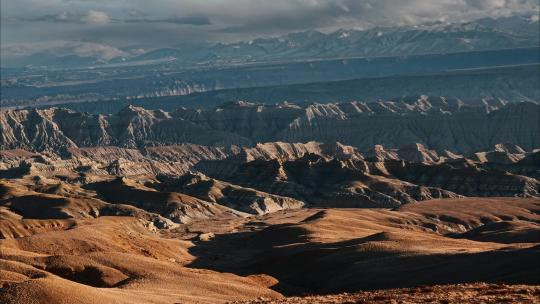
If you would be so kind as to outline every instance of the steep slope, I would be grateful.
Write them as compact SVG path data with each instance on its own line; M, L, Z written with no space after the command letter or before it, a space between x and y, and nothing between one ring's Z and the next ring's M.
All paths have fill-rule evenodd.
M75 194L65 190L74 187L60 183L32 189L23 183L0 181L0 219L11 221L0 223L0 238L17 237L23 237L33 233L31 231L37 232L49 229L56 230L55 225L48 225L43 221L53 219L59 222L58 229L67 229L73 224L73 220L90 219L106 216L132 216L144 221L149 225L162 228L171 228L175 226L173 222L153 212L123 204L112 204L96 198L90 193L86 192L82 189ZM21 224L25 227L17 227Z
M104 217L92 220L76 221L68 229L43 231L21 238L0 239L0 303L19 303L23 302L50 303L72 302L93 304L106 302L111 303L223 303L231 300L256 298L261 296L276 298L281 294L262 286L253 280L232 274L221 273L207 270L192 269L185 267L193 258L186 250L193 245L193 242L161 238L155 227L148 227L140 219L129 217ZM56 225L52 220L43 224Z
M508 144L497 144L495 149L487 152L478 152L465 156L448 151L439 152L427 148L421 144L410 144L395 150L377 145L362 154L359 149L337 143L290 143L276 142L256 145L252 148L232 146L228 148L203 146L187 144L171 146L150 147L142 150L115 147L71 148L66 152L71 156L63 158L50 153L37 154L20 150L5 150L0 155L0 178L21 179L29 183L84 185L104 182L106 184L118 176L140 181L157 189L193 195L208 202L216 202L245 212L257 214L298 207L298 203L290 198L311 204L362 206L397 206L401 204L440 197L453 197L457 195L490 197L505 196L539 197L540 193L538 151L527 152L519 146ZM169 189L164 185L176 179L177 185L169 184ZM75 188L68 190L74 193L81 192ZM269 193L287 198L272 197ZM155 199L167 201L165 197Z
M414 184L378 175L371 175L368 163L360 159L354 159L340 160L336 158L325 158L316 154L305 154L302 158L288 161L281 161L277 159L265 160L261 159L248 162L227 164L228 160L220 161L226 165L219 168L207 166L207 173L216 177L232 183L279 195L295 198L316 206L339 207L396 207L400 204L435 198L458 197L455 193L437 188L420 187Z
M506 284L538 284L538 261L539 199L508 198L429 200L394 209L301 209L244 218L213 218L159 229L136 213L113 216L101 214L97 217L74 213L68 218L54 220L55 213L41 213L45 218L34 220L26 208L9 212L0 206L0 302L5 303L35 302L40 303L55 303L67 300L80 303L227 303L231 301L284 302L280 293L291 295L355 292L368 289L385 289L363 294L367 300L386 301L399 293L411 300L444 296L448 302L454 301L460 293L467 293L461 300L470 298L468 286L429 286L425 285L474 283L477 299L487 299L489 294L500 301L502 295L516 295L521 300L535 298L527 286L509 288ZM32 204L49 205L51 196L40 196L17 184L3 182L0 187L1 201L33 195ZM91 200L80 199L69 202L70 208L84 210ZM339 304L341 299L355 299L353 295L326 296ZM310 297L299 301L317 302L320 297ZM67 194L69 189L55 189L59 193ZM497 282L497 286L477 282ZM398 292L388 288L408 288ZM478 292L488 288L494 292ZM202 238L211 232L212 238Z
M242 187L210 178L199 173L189 173L177 178L163 178L160 184L156 185L160 191L174 191L187 194L209 202L213 202L233 209L252 214L263 214L270 213L282 210L297 209L304 206L303 202L287 197L278 196L248 188Z
M77 146L73 141L63 134L58 125L53 121L54 109L48 110L34 110L16 111L0 111L0 127L1 139L0 146L1 150L10 149L22 148L39 151L50 150L62 152L69 148Z
M284 161L295 160L302 157L307 154L316 154L328 158L349 159L361 159L363 158L358 149L350 146L345 146L338 142L331 143L309 142L304 144L300 143L270 142L272 143L257 144L254 148L244 148L234 157L243 161L251 161L259 159L265 160L276 159Z
M538 152L526 152L519 147L514 146L515 151L524 152L515 154L498 151L474 153L472 159L447 151L440 154L419 144L408 145L399 149L387 149L379 145L363 154L353 148L347 153L343 153L343 146L339 144L334 145L341 148L331 153L324 153L315 149L298 157L285 157L275 151L272 145L266 144L257 146L252 158L241 153L222 160L200 162L194 168L212 177L247 187L284 196L293 197L309 203L321 206L341 204L345 206L391 206L439 197L453 197L457 195L491 197L504 196L538 197L540 193L540 183L536 177L540 169L535 161ZM505 157L484 157L495 153L502 154ZM268 151L263 150L264 146L273 148ZM508 146L500 144L497 149ZM318 147L311 143L310 147Z
M158 214L177 223L186 223L195 220L206 219L219 216L230 217L235 217L244 216L244 213L225 207L215 203L207 202L185 194L174 192L161 192L147 187L134 181L124 178L118 178L112 181L89 184L85 186L88 189L96 191L98 195L108 202L116 204L126 204Z
M461 153L465 153L488 149L501 142L507 142L519 145L528 150L540 146L540 131L538 127L540 121L539 106L533 103L506 104L501 101L494 101L476 106L468 105L460 100L441 98L430 98L423 96L418 99L369 103L356 102L332 104L314 104L301 108L289 105L281 106L267 106L243 103L209 110L178 110L175 115L194 122L217 129L239 134L259 142L270 141L303 142L314 140L324 142L338 141L342 143L366 150L377 144L382 144L391 148L397 148L413 142L422 143L436 150L450 150Z
M538 284L538 252L537 240L527 243L521 243L520 230L505 230L504 226L493 229L493 238L486 242L475 240L476 235L466 233L495 224L511 224L527 223L532 227L528 233L531 237L539 232L538 221L539 199L475 199L435 200L406 205L397 210L377 209L330 209L305 211L303 219L285 223L272 223L270 218L257 222L259 229L250 233L220 234L213 243L203 243L190 251L200 257L192 264L197 267L239 273L267 273L277 280L274 288L286 294L323 294L364 290L412 287L424 285L478 282L511 282L515 284ZM212 250L220 250L227 253L219 259L213 259ZM246 223L247 230L257 223Z
M504 171L494 170L487 170L461 159L456 161L440 164L427 165L420 163L412 163L400 161L389 161L384 164L386 170L395 178L420 185L445 189L466 196L500 196L504 197L513 196L534 196L536 197L540 195L540 182L534 178L509 173Z
M538 104L528 102L508 104L500 100L484 101L480 104L472 105L457 99L421 97L417 99L405 99L372 103L357 102L320 104L301 106L290 104L264 105L242 102L231 103L209 110L180 109L171 113L158 110L152 111L130 106L116 114L108 116L84 114L62 109L36 110L9 110L0 112L1 133L0 144L1 149L24 149L38 151L50 151L62 154L72 148L112 145L133 148L187 143L220 146L236 145L241 146L250 146L254 143L275 141L296 142L338 142L367 150L378 144L391 148L396 148L412 143L419 143L439 151L449 150L459 153L469 153L488 150L496 144L505 143L518 145L527 150L531 150L540 146L540 112Z
M108 116L83 114L63 109L0 111L0 121L2 133L0 144L1 149L13 149L20 148L37 151L49 151L65 153L69 149L78 147L108 146L113 145L132 148L137 147L183 143L196 143L210 145L218 144L223 145L238 144L242 145L250 144L249 140L236 135L209 129L185 120L171 117L168 113L159 110L151 111L129 106L115 115Z

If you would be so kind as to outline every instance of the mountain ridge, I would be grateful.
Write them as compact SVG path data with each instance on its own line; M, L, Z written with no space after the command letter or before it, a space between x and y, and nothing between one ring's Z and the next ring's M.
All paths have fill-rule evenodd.
M143 54L139 54L139 46L133 50L118 50L118 55L113 58L106 58L76 55L70 48L76 49L76 45L32 55L25 59L34 66L50 65L58 67L77 68L88 66L111 66L127 64L153 64L173 61L181 65L239 63L290 60L303 60L309 58L340 58L394 56L430 54L477 50L485 50L537 46L539 41L538 20L533 20L532 15L518 14L510 17L484 18L462 23L448 23L438 22L422 24L414 26L388 27L377 27L364 30L346 29L339 29L329 33L315 31L295 32L277 37L258 38L247 41L227 43L204 43L192 46L182 45L153 49ZM17 62L24 65L24 59L17 58ZM54 53L61 53L56 59ZM40 62L40 57L48 59Z
M160 110L148 110L130 105L114 115L109 115L82 113L60 108L0 111L0 125L2 132L0 143L2 149L21 149L66 153L71 148L82 147L115 146L132 148L181 144L186 143L214 146L253 146L257 143L274 141L297 142L319 141L324 142L337 142L363 149L368 149L378 144L393 148L416 142L437 150L449 150L460 153L465 153L485 150L501 142L512 143L529 150L540 147L539 112L540 105L531 102L507 103L501 100L487 101L474 105L468 104L458 99L421 97L415 100L382 101L374 103L357 102L299 105L288 103L271 105L242 102L229 103L213 109L178 109L172 112Z

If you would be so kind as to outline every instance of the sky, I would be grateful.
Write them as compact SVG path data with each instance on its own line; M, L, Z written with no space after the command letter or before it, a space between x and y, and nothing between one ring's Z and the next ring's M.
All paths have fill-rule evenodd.
M229 42L267 36L274 36L292 32L308 30L331 31L341 28L354 29L365 29L377 26L388 26L411 25L433 21L460 22L485 17L507 16L512 14L538 12L540 0L128 0L1 0L1 36L2 52L22 55L52 48L69 48L81 55L99 53L104 59L122 55L129 48L132 53L153 48L207 42Z

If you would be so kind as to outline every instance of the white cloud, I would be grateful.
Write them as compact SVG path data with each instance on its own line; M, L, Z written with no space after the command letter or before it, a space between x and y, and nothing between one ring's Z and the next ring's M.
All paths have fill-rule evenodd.
M35 53L52 54L59 56L75 54L81 57L91 57L105 60L109 60L114 58L127 56L127 53L115 47L102 43L80 42L50 41L52 42L40 42L34 43L14 44L2 45L1 52L3 57L12 58L23 56L27 56Z
M2 0L2 43L28 42L61 40L70 41L83 39L88 41L121 47L134 45L144 47L168 46L184 42L248 40L267 35L278 35L293 31L314 30L331 31L341 28L365 29L376 26L413 25L430 21L461 22L486 17L507 16L514 13L533 12L538 14L539 0L265 0L76 0ZM5 22L7 16L19 22ZM64 23L73 23L67 28Z
M506 6L508 1L504 0L466 0L466 3L470 5L471 7L479 9L487 9L502 8Z
M89 23L101 24L105 24L109 22L110 20L108 14L102 11L91 10L83 17L83 21Z
M74 53L81 57L93 57L102 59L107 60L128 55L128 54L114 47L108 45L95 43L81 43L80 45L75 47L73 50Z

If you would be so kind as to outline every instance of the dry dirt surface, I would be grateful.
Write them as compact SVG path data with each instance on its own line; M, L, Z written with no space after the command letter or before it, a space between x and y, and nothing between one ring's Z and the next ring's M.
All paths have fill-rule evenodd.
M222 303L260 299L250 303L387 303L455 302L460 300L480 303L484 301L534 303L538 297L539 273L540 200L533 198L477 198L434 200L405 206L399 209L304 209L280 211L272 214L253 216L217 217L161 229L155 228L147 211L107 204L97 199L62 198L59 194L38 194L13 184L4 185L0 199L0 303ZM112 210L127 212L132 216L106 215ZM285 298L311 294L328 295L314 298ZM455 285L475 282L487 282L470 285ZM357 294L361 290L371 291Z
M324 296L291 297L283 299L266 299L262 298L255 300L236 302L232 302L235 304L326 304L343 303L354 304L371 303L375 304L392 303L412 304L429 303L454 304L473 303L540 303L540 286L493 284L478 283L474 284L442 285L421 287L406 289L395 289L347 294L348 293L334 295Z

